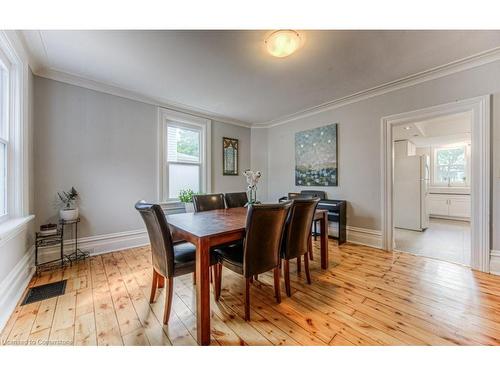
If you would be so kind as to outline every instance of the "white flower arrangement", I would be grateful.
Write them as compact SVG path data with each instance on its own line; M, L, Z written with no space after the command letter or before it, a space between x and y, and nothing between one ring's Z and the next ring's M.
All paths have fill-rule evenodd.
M248 205L259 203L256 198L257 189L257 185L262 174L260 171L244 170L243 174L246 178L246 179L248 186L248 198L249 200L247 204Z

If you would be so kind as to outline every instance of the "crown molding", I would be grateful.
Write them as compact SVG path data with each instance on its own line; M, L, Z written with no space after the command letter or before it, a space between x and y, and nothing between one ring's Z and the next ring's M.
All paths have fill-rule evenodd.
M81 76L49 68L41 68L33 72L34 75L45 78L61 82L112 95L136 101L187 114L205 118L210 120L243 127L250 128L251 124L235 119L222 116L215 113L189 106L169 101L161 98L144 95L135 91L97 81Z
M458 60L433 68L396 80L337 99L290 114L268 122L252 124L252 128L270 128L288 123L289 122L333 109L338 108L381 95L401 89L467 70L500 60L500 47L498 47Z

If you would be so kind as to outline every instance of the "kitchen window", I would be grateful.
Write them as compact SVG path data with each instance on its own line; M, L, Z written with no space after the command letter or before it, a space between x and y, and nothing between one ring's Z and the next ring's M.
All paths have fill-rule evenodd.
M160 202L175 202L179 200L179 192L186 189L190 189L197 193L209 193L210 181L210 166L209 137L210 121L202 118L160 108L160 130L162 142L159 153L161 158L160 177Z
M443 147L438 147L434 148L434 155L433 159L434 169L432 185L437 186L469 186L469 180L468 163L469 155L467 144L459 145Z

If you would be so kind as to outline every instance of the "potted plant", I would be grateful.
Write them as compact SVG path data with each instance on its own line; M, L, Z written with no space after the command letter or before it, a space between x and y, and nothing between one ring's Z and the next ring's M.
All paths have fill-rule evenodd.
M67 191L58 192L58 196L61 202L62 206L60 210L60 218L66 221L70 221L78 219L79 213L78 207L76 207L76 201L78 197L78 193L73 186L70 191L66 192Z
M185 211L188 212L194 212L193 197L194 193L193 190L189 189L184 189L179 191L179 199L185 206Z

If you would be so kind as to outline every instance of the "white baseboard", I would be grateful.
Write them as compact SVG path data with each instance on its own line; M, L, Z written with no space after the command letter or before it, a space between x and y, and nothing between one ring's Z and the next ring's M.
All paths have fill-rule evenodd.
M78 245L79 249L89 252L91 256L142 246L149 244L149 238L145 229L141 229L139 230L135 230L87 237L79 238L78 241ZM53 246L42 250L39 255L40 262L46 261L58 256L60 249L58 246ZM73 241L67 240L65 243L65 253L71 253L73 246Z
M490 263L490 272L491 274L500 275L500 250L491 250Z
M347 238L347 242L368 246L381 249L382 247L382 235L381 231L350 226L347 226L346 231ZM336 224L329 224L329 235L337 236L338 231Z
M34 247L31 247L23 257L9 273L0 285L0 331L2 331L7 322L27 287L33 275L35 270L33 266L34 262Z

